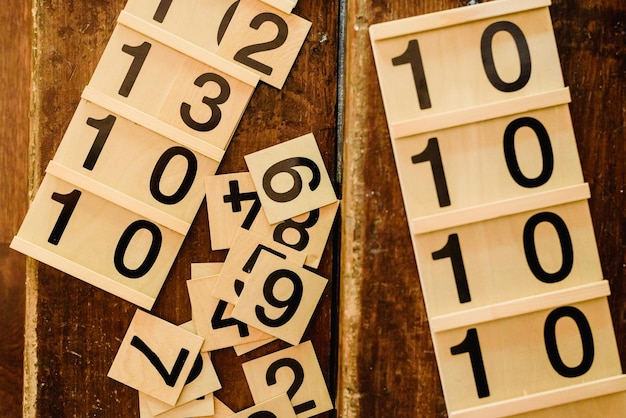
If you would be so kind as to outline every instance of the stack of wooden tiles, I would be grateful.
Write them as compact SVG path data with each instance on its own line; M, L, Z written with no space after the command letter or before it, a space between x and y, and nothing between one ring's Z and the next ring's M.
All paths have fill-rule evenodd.
M205 195L204 177L215 173L259 80L281 89L312 24L290 12L296 2L292 0L224 0L214 1L130 0L120 15L114 31L87 87L28 213L10 247L146 309L151 309Z
M590 196L588 185L584 183L569 111L570 93L564 85L547 0L503 0L370 26L370 34L384 105L447 408L451 417L523 416L527 417L622 416L626 410L626 378L622 372L607 300L609 287L602 274L587 200Z

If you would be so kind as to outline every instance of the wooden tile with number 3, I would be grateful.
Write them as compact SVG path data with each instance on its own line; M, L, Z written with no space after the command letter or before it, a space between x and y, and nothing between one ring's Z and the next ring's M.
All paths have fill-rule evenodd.
M129 326L125 336L108 373L109 377L171 405L175 405L196 362L203 339L192 333L141 310L137 310Z
M272 146L248 155L244 157L269 223L273 224L328 205L337 201L332 183L313 134L309 133L300 137Z
M88 86L88 91L94 91L92 100L109 109L130 107L140 111L145 119L152 120L148 124L165 123L189 136L222 150L226 149L259 79L256 76L216 55L187 43L160 28L122 11L118 23L93 74Z
M314 416L330 410L333 406L314 348L309 340L301 344L246 362L242 366L254 400L259 403L285 392L289 394L291 402L298 417L302 418Z

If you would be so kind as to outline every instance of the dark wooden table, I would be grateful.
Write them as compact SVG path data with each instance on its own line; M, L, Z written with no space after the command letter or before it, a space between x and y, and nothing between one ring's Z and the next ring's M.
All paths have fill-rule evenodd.
M281 91L263 84L256 89L219 172L245 171L243 155L312 131L343 200L341 216L325 252L319 272L331 280L305 336L312 338L340 417L438 417L446 413L394 163L367 30L370 24L462 6L460 0L390 1L300 1L293 12L311 21L313 25L292 73ZM124 1L9 0L0 10L3 31L0 37L0 136L1 221L2 247L0 254L0 316L5 331L0 343L0 416L18 416L39 417L105 417L136 416L137 393L105 376L136 307L7 248L55 151L113 29ZM590 207L605 278L611 286L610 306L622 358L626 358L626 280L624 134L626 91L626 5L622 0L592 1L555 0L551 12L566 85L572 92L571 112L585 179L591 187ZM226 253L209 250L206 210L203 204L152 312L170 322L181 323L191 318L185 285L191 262L221 261ZM217 395L235 411L253 403L238 364L261 353L255 352L238 359L231 350L220 350L213 357L224 387ZM278 342L260 352L282 347Z

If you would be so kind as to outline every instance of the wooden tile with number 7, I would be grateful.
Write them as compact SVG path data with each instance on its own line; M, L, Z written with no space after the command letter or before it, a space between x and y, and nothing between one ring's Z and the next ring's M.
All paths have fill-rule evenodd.
M171 405L175 405L191 372L203 341L201 337L141 310L137 310L108 373L109 377Z
M267 148L248 155L244 157L253 180L269 223L273 224L291 218L336 202L337 198L329 175L313 134L309 133L300 137Z

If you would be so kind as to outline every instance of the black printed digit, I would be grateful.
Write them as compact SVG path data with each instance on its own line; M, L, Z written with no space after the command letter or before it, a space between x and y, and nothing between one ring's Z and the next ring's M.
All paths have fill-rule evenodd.
M218 28L217 37L217 45L221 45L220 44L227 29L240 2L241 1L237 0L231 4L227 10Z
M129 225L123 233L119 240L114 253L114 264L118 272L126 277L133 279L139 278L148 273L156 261L160 251L162 243L162 234L158 226L153 223L146 220L138 220ZM129 245L134 236L142 230L147 230L153 238L145 258L141 264L135 268L128 267L125 262L124 258Z
M250 27L257 30L266 22L274 24L277 29L277 33L274 39L268 41L244 47L235 54L233 58L236 61L266 75L271 75L273 68L250 57L250 55L260 52L277 49L285 43L288 37L289 28L286 22L279 16L273 13L266 12L255 16L251 22Z
M156 164L150 179L150 190L153 197L161 203L170 205L178 203L183 200L193 185L196 176L198 164L195 155L189 150L184 147L176 146L165 151L159 159ZM187 161L187 169L180 185L176 191L171 194L164 194L161 189L160 185L162 177L167 166L177 156L181 157Z
M399 66L409 64L411 68L415 88L417 93L420 109L427 109L432 107L431 101L426 80L419 44L417 40L413 39L408 42L407 49L399 56L393 58L391 63L395 66Z
M220 123L222 116L222 112L219 106L224 103L229 99L231 90L228 81L223 77L214 73L204 73L196 78L193 84L201 88L208 83L216 83L220 90L216 97L210 97L204 96L202 102L210 108L211 112L210 118L205 122L197 122L191 115L191 105L185 102L180 105L180 115L185 124L196 131L203 132L207 132L216 128Z
M459 300L460 303L466 303L471 301L471 297L465 269L459 241L458 234L452 234L448 236L448 240L442 248L432 253L433 260L439 260L447 258L450 258Z
M202 372L204 365L204 361L200 353L199 352L194 363L187 379L186 378L185 385L186 385L194 381L199 377L201 372Z
M412 156L411 159L413 164L417 164L423 162L430 162L436 189L439 205L441 207L450 206L451 204L441 156L437 137L429 138L426 148L419 154Z
M465 339L457 345L451 348L451 354L454 355L468 353L470 357L470 361L472 369L478 397L482 398L490 396L490 392L479 342L477 331L474 327L467 330Z
M570 273L573 267L574 258L572 241L567 226L561 217L554 213L550 212L542 212L534 215L526 222L523 232L523 244L527 262L533 275L539 280L545 283L554 283L559 282L566 278ZM535 232L537 226L545 222L552 225L557 233L559 239L562 255L561 267L556 272L548 272L541 266L536 249Z
M251 200L253 201L253 203L241 226L241 227L249 231L261 208L261 203L256 192L247 192L241 193L239 187L239 183L236 179L229 182L229 188L230 194L224 196L223 199L224 203L231 203L231 208L234 213L241 212L242 210L241 202Z
M227 301L220 300L211 319L211 324L214 330L233 326L237 326L240 337L245 337L249 336L249 330L247 324L246 324L231 317L228 318L224 318L225 311L228 305ZM243 288L243 282L236 280L234 284L236 293L239 297Z
M303 166L311 170L312 178L308 185L311 191L315 191L320 184L321 178L321 173L319 168L315 162L305 157L293 157L278 162L273 165L264 173L262 181L263 189L269 198L274 201L283 203L291 201L297 198L301 192L303 186L301 174L293 167ZM292 178L293 182L293 186L288 190L283 192L275 190L272 185L272 179L277 175L283 173L289 174Z
M510 123L505 130L503 143L506 163L510 174L517 184L526 188L532 188L541 186L548 182L553 172L554 164L554 159L552 147L549 135L542 123L536 119L529 117L523 117L515 120ZM537 137L540 146L542 157L542 171L534 178L527 177L522 171L519 165L515 148L515 139L517 131L523 127L527 127L533 130Z
M146 356L146 357L155 368L164 381L167 386L174 387L181 373L190 351L182 347L173 366L171 372L168 371L156 353L151 349L147 345L139 336L133 336L130 344Z
M153 21L154 20L162 24L172 4L173 0L161 0L153 17Z
M275 255L283 259L286 259L286 255L281 253L278 251L264 245L259 244L255 249L252 254L241 270L247 273L251 273L252 270L258 259L260 255L261 251L266 251Z
M103 148L116 121L116 117L112 115L109 115L102 119L96 119L89 117L86 122L86 124L98 130L98 132L94 141L83 164L84 169L93 170Z
M291 320L297 311L303 296L303 284L301 279L295 272L285 269L280 269L271 273L267 278L263 287L263 294L265 299L272 307L279 308L285 308L282 314L275 318L271 318L267 316L265 307L258 305L255 306L255 313L260 322L266 326L276 328L284 325ZM277 298L274 292L277 282L282 279L287 279L292 283L293 287L292 295L283 300Z
M557 308L550 313L545 321L544 330L544 340L547 354L550 362L555 371L562 376L570 378L581 376L591 369L595 355L594 341L590 325L584 313L572 306L566 306ZM556 326L558 321L566 317L572 319L576 324L580 333L582 348L582 357L580 363L573 366L569 366L564 363L558 349L558 345L556 339Z
M480 46L484 69L488 79L493 86L500 91L505 92L514 92L520 90L525 87L530 79L532 69L531 58L528 44L524 34L518 26L509 21L499 21L488 26L482 34ZM499 32L506 32L511 35L516 45L520 61L520 74L516 80L509 82L503 80L498 73L494 60L492 43L494 36Z
M319 219L319 208L309 212L308 218L301 222L297 222L292 219L289 219L278 224L274 230L273 235L274 241L299 251L301 251L305 249L309 243L310 237L307 229L316 225ZM288 243L285 239L284 235L286 230L295 230L299 235L298 241L294 243Z
M76 189L67 194L63 194L55 192L51 195L52 200L61 203L63 207L57 220L48 238L48 242L54 245L58 244L64 232L82 193Z
M287 391L288 399L292 399L301 387L304 381L304 371L302 365L297 360L290 358L283 358L276 361L270 365L266 373L266 381L269 386L277 385L277 371L285 366L293 371L294 378L293 382ZM310 400L308 401L294 406L295 413L300 414L315 408L316 404L314 400Z
M144 42L138 46L130 46L125 43L122 47L122 51L132 56L133 60L118 92L118 94L124 97L128 97L150 50L151 46L150 42Z
M269 411L257 411L248 416L248 418L278 418L275 414Z

